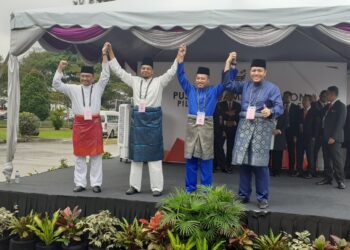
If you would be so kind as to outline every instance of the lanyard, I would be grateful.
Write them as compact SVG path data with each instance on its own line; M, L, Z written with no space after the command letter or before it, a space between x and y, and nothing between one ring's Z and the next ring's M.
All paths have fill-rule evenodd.
M91 107L91 99L93 86L92 84L90 90L89 103L89 107ZM82 96L83 98L83 104L85 108L85 98L83 88L81 85Z
M199 93L197 88L196 87L197 102L197 110L200 112L201 111L200 106L200 93ZM207 87L206 90L204 100L204 106L203 111L205 112L206 105L206 101L208 89Z
M256 106L256 104L259 98L262 91L263 87L261 86L259 91L254 101L254 105L252 106ZM253 102L252 98L252 94L254 86L253 86L250 92L249 101L249 105L250 107Z
M140 96L139 94L140 98L141 99L146 99L149 87L153 80L153 77L148 84L146 90L144 97L145 98L142 98L142 90L143 80L141 80L140 87Z

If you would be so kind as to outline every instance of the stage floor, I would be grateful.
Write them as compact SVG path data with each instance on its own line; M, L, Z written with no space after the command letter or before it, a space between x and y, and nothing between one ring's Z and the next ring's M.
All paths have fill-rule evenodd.
M18 201L20 206L28 206L35 203L35 197L41 197L41 203L47 203L55 197L55 202L51 204L41 204L31 205L31 208L53 210L64 204L85 206L82 208L86 210L85 215L97 209L103 209L107 199L110 203L106 208L110 209L113 204L120 207L127 203L122 212L118 211L117 215L127 216L136 213L140 207L146 205L147 213L152 213L155 205L162 197L153 197L150 189L148 168L145 164L143 171L142 193L130 196L124 194L128 187L130 163L121 163L118 158L103 161L103 176L104 181L101 194L96 194L89 190L79 193L73 193L73 174L74 168L62 169L26 177L22 177L20 184L0 182L0 206L9 207ZM349 189L341 190L337 189L335 185L318 186L314 184L321 178L307 179L283 176L271 177L269 208L266 210L272 214L285 214L303 216L302 218L316 217L333 219L350 222L350 181L345 181ZM185 166L177 164L163 164L165 183L163 197L176 188L184 186ZM238 185L238 172L236 169L232 175L219 172L214 173L214 185L225 185L236 193ZM247 207L252 213L258 210L254 193ZM92 200L92 203L83 203L87 200ZM16 197L10 196L17 193ZM133 211L129 211L131 207Z

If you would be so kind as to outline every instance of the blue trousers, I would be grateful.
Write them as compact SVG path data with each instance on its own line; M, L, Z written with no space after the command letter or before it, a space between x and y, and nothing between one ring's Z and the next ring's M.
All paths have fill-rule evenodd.
M210 160L203 160L198 158L192 157L191 159L187 159L186 162L186 177L185 181L186 189L187 192L193 192L196 190L197 182L197 174L198 164L200 168L201 178L201 185L207 186L211 186L212 184L212 159Z
M247 165L244 165L240 166L240 173L239 190L238 195L243 198L249 199L252 191L252 187L251 183L252 179L252 176L253 172L255 176L256 196L258 201L268 200L269 192L269 168L267 167L256 167Z

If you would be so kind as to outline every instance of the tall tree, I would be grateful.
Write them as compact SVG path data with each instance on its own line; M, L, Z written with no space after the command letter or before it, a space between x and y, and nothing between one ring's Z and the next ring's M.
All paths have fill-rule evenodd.
M33 70L24 77L23 82L21 86L21 97L20 112L27 112L34 113L42 121L48 118L50 110L49 90L46 83L44 81L44 77L42 73L36 70Z

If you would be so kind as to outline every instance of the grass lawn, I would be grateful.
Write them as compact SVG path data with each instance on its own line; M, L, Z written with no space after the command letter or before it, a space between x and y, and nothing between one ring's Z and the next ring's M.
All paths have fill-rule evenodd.
M6 128L0 128L0 140L6 140Z
M39 130L39 134L38 138L53 139L60 139L71 138L72 136L72 130L68 128L61 128L60 130L56 130L53 128L40 128Z
M59 130L55 130L52 128L40 128L39 130L40 132L38 138L53 139L60 139L71 138L72 136L72 130L67 128L62 128ZM6 140L6 128L0 128L0 140Z

